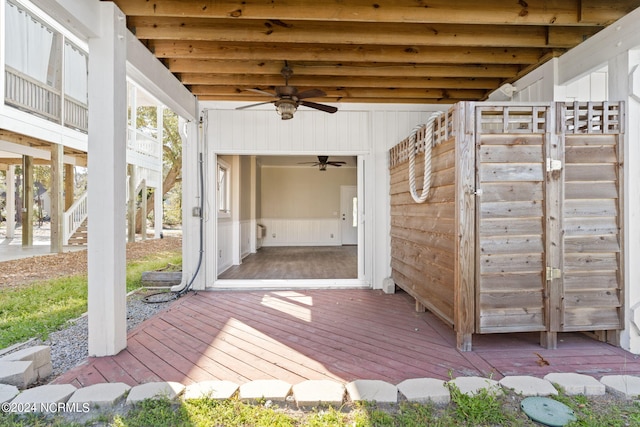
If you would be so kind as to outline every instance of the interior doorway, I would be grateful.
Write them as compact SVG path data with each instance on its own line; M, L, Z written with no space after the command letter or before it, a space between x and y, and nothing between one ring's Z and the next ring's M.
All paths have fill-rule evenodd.
M217 160L225 160L229 166L230 181L229 188L230 210L218 214L216 248L218 273L213 287L236 288L246 286L324 287L363 286L359 238L359 217L358 195L361 181L357 156L245 155L219 155ZM237 250L237 261L233 260Z

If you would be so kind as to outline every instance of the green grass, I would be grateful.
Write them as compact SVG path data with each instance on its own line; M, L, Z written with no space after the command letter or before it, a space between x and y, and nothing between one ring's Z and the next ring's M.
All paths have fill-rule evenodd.
M121 427L175 427L223 426L228 427L403 427L430 426L438 427L461 426L488 427L501 426L522 427L539 425L528 419L518 407L523 398L512 393L502 393L495 395L481 393L465 397L453 390L451 404L444 406L403 402L392 405L379 405L374 402L346 404L339 408L329 407L300 410L291 405L248 404L235 399L220 401L205 399L191 400L178 403L164 399L148 400L143 402L124 414L97 413L82 422L65 420L62 416L0 414L0 427L19 426L41 426L74 427L95 425ZM561 395L556 398L574 409L578 420L567 427L640 426L640 406L637 402Z
M87 275L79 275L35 283L3 291L0 295L0 349L35 337L45 339L49 333L60 329L69 320L79 317L87 310ZM150 256L141 260L131 262L127 264L126 283L127 292L141 287L141 272L155 270L170 264L181 264L181 255L171 252L167 252Z

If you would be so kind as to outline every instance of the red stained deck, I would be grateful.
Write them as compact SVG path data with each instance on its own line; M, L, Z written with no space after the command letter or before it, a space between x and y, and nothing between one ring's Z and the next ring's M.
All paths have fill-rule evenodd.
M396 384L408 378L428 377L446 379L450 376L491 375L495 380L507 375L531 375L541 377L550 372L573 372L589 374L597 378L603 375L622 374L640 375L640 357L577 333L559 335L559 349L547 350L538 345L539 334L508 334L474 335L472 352L457 352L454 332L431 313L414 312L414 300L404 293L386 295L379 291L363 290L296 291L202 292L185 296L171 305L169 309L144 322L129 334L127 349L112 357L89 358L86 363L58 377L54 382L85 386L102 382L124 382L130 385L160 380L181 382L186 385L200 381L216 379L242 383L257 379L281 379L293 384L308 379L332 379L344 382L360 379L380 379ZM540 367L538 354L550 364Z

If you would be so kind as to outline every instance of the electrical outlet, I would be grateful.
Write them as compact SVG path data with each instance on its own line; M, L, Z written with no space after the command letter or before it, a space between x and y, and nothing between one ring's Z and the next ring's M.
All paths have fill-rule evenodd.
M221 260L222 256L222 250L219 250L219 257Z
M276 238L276 234L274 233L272 233L272 238Z
M330 235L330 238L334 238L334 234L332 232Z

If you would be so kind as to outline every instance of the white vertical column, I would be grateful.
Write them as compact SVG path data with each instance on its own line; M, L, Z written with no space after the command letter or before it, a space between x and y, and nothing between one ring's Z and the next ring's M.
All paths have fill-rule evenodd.
M183 191L182 218L183 226L182 230L183 236L182 248L183 270L183 277L182 281L185 285L191 281L197 270L198 274L193 283L193 290L204 290L208 268L207 258L214 258L210 255L203 257L202 264L198 270L198 264L200 245L200 218L194 215L194 208L200 208L199 152L198 138L199 126L194 122L186 122L180 118L179 123L179 130L182 141L182 187ZM216 218L215 211L210 204L205 203L205 212L200 213L213 224ZM205 255L215 253L205 249ZM210 173L206 175L215 175L215 173ZM206 238L205 242L210 240Z
M163 195L164 191L163 186L163 176L162 172L163 156L164 127L163 122L164 106L157 106L157 133L160 155L159 165L161 170L158 172L159 178L157 185L154 191L154 238L160 238L163 222Z
M160 238L162 232L163 226L163 196L162 179L154 190L154 238Z
M625 206L623 231L624 235L625 254L624 258L625 298L625 329L621 335L621 346L636 354L640 353L640 334L637 329L640 325L640 289L637 285L640 281L640 266L637 262L637 257L640 252L640 166L640 122L638 118L640 114L640 51L629 51L619 55L609 62L609 101L625 101L626 113L624 152L624 196ZM635 322L636 328L631 324Z
M9 239L13 239L15 234L15 217L16 213L15 204L16 201L15 196L15 165L9 165L6 174L6 237Z
M89 39L89 100L88 175L88 346L90 356L100 356L115 355L126 347L126 300L125 201L127 116L125 16L112 2L100 2L100 37Z

